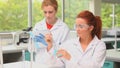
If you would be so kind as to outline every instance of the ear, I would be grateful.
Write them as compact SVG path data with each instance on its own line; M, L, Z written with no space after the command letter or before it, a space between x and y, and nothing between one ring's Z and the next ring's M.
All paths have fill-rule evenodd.
M94 28L94 26L90 26L89 29L91 32Z

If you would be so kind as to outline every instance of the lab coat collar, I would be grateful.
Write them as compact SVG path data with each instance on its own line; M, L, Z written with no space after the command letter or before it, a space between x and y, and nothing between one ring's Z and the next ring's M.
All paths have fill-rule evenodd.
M42 25L38 27L41 27L41 30L48 30L46 25L46 21L45 18L40 22L42 23L38 23Z
M97 36L96 35L90 43L94 44L98 43L99 40ZM79 37L77 37L77 39L75 43L76 44L78 44L79 40Z
M99 40L97 36L96 35L90 43L93 47L95 45L101 40Z
M91 42L89 44L86 50L87 51L89 51L89 49L96 47L98 42L100 41L96 35Z
M76 47L77 46L78 46L79 43L80 45L79 38L78 36L74 43Z
M54 30L58 28L63 25L62 19L61 21L58 17L57 20L53 27L49 30L51 31L52 30ZM43 19L44 23L42 23L42 25L46 25L46 19L45 18ZM45 27L46 29L48 28L46 27Z
M92 48L93 47L95 47L99 41L98 37L96 35L91 42L89 44L86 50L85 51L85 52ZM81 52L83 52L83 51L80 45L81 45L79 41L79 39L78 37L75 43L76 47L78 48L79 47ZM78 44L79 44L79 45L78 46Z
M78 50L80 50L81 53L83 53L83 52L79 39L79 38L78 36L76 40L75 38L74 44Z
M58 17L57 20L52 29L50 30L54 30L61 27L63 24L63 23Z

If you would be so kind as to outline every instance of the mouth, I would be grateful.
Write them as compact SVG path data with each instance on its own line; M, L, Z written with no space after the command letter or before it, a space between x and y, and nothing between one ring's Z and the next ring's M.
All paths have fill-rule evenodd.
M79 37L83 34L81 32L77 32L77 34Z
M45 17L48 19L50 19L50 17Z
M80 34L82 32L77 31L77 34Z

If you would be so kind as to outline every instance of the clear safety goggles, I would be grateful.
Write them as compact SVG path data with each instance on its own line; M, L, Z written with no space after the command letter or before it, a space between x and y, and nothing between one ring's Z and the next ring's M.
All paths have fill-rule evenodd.
M82 29L86 29L90 27L90 25L84 24L75 24L75 28Z

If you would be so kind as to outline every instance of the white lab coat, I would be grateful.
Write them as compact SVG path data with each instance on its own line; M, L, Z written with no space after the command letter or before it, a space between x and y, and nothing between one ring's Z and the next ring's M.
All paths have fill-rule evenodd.
M69 35L69 29L67 25L63 22L61 21L63 20L58 19L56 23L54 25L50 30L50 31L52 34L53 39L54 43L53 42L54 45L52 46L58 46L62 43L65 42L65 39L66 41ZM55 48L53 48L49 51L51 52L47 52L46 48L43 49L42 49L39 51L37 50L35 58L35 61L41 63L45 63L43 64L48 63L50 63L48 62L52 60L53 62L53 59L51 59L53 56L54 55L49 53L53 53L53 49ZM41 22L37 23L33 29L33 33L34 33L38 32L42 30L47 30L46 22L44 18ZM58 62L58 64L62 64L60 63Z
M68 26L61 20L60 21L59 17L57 21L54 25L49 31L52 33L53 39L54 40L56 44L61 44L62 43L68 38L69 30ZM49 30L47 28L45 19L44 18L41 22L37 23L33 29L33 32L37 32L43 30Z
M64 68L102 68L103 65L105 60L106 52L106 48L105 43L98 39L96 35L94 38L88 46L86 50L85 51L84 53L81 47L81 45L79 41L79 38L78 38L71 40L66 41L64 44L62 44L61 48L66 50L71 56L71 58L68 62L68 60L64 60L64 62L66 65L65 64L66 67Z

